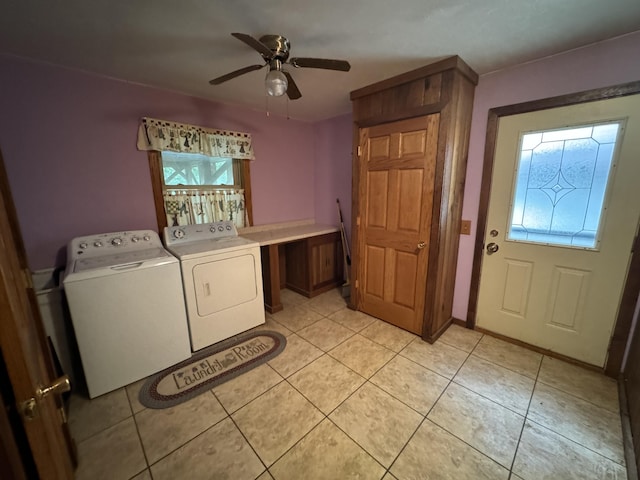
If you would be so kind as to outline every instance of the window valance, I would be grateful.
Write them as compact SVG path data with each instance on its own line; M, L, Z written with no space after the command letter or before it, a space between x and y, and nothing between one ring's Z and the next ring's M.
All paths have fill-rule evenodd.
M251 135L247 133L235 132L218 130L192 125L172 122L145 117L141 121L138 131L137 146L138 150L147 150L170 151L190 153L198 153L214 157L227 157L239 159L254 159Z

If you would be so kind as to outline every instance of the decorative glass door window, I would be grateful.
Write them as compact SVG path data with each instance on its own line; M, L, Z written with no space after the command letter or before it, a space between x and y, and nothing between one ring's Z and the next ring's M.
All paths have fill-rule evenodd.
M622 120L603 124L585 125L553 130L523 133L520 140L519 162L516 170L511 208L510 223L507 240L591 249L597 249L599 234L605 209L607 187L615 165L614 156L622 128Z

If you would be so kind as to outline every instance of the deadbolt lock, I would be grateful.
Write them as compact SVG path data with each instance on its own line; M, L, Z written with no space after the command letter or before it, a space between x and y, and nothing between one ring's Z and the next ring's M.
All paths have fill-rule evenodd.
M39 412L38 403L51 393L60 394L70 391L71 387L69 378L67 375L63 375L55 380L51 385L37 388L34 396L22 402L18 405L21 416L26 420L33 420L39 417Z

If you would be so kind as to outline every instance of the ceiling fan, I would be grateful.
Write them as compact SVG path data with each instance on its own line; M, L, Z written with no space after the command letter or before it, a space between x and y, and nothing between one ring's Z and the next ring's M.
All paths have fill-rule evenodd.
M248 66L209 81L213 85L218 85L241 75L269 66L269 71L265 79L266 93L271 96L283 96L286 92L290 100L299 99L302 95L289 72L283 69L284 65L291 65L296 68L314 68L334 70L347 72L351 68L349 62L342 60L301 57L289 58L290 50L290 43L288 39L280 35L264 35L258 40L248 34L238 33L232 33L231 35L249 45L261 55L265 63Z

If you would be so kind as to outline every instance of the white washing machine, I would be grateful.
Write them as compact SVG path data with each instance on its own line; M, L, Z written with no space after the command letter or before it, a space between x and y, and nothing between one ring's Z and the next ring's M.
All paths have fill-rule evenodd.
M264 303L260 251L259 243L239 236L233 222L225 221L215 223L169 227L164 229L164 239L167 249L180 259L192 350L196 351L259 325L265 323Z
M165 250L157 233L149 230L100 234L75 238L68 244L68 260L64 285L90 398L106 393L158 372L191 356L179 261Z

